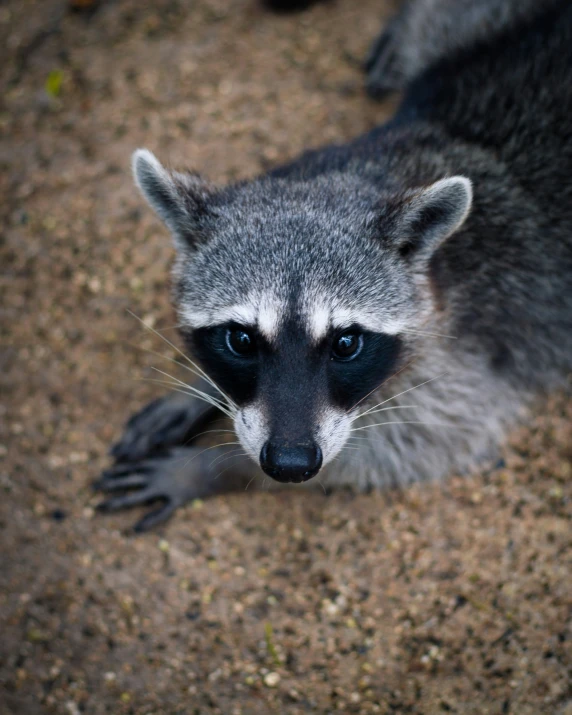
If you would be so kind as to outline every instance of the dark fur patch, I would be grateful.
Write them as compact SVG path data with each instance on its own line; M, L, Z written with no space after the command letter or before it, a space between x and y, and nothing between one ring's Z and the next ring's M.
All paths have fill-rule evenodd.
M347 410L351 409L357 403L380 385L395 372L402 349L402 341L398 336L369 332L365 332L363 349L356 359L349 362L338 362L330 358L328 365L328 382L330 393L334 403Z
M317 346L313 343L296 320L287 323L279 335L275 345L270 345L261 334L254 333L259 352L250 357L240 357L233 355L226 345L226 331L239 326L229 324L182 333L188 346L214 380L239 406L252 402L258 395L262 397L273 433L289 439L305 438L316 430L315 415L324 405L333 404L348 411L396 371L402 345L400 337L360 330L359 326L352 326L343 332L362 332L364 339L363 348L355 360L339 361L333 357L332 346L340 331L332 331Z
M255 355L251 357L239 357L230 352L226 344L226 333L229 328L238 327L232 324L197 329L193 331L185 330L181 331L184 340L191 353L197 358L205 370L220 387L238 404L247 404L255 398L259 371L259 357ZM257 335L257 342L262 345L262 339Z
M298 12L309 8L310 6L319 2L325 2L331 0L263 0L264 4L275 12L282 13Z

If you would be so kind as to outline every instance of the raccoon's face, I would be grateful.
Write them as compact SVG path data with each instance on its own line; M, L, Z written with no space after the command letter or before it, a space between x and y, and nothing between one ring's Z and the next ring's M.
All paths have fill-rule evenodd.
M394 370L400 356L400 337L369 330L359 323L340 325L330 322L311 326L304 315L285 315L283 321L278 313L273 326L265 326L259 321L228 321L184 331L191 349L208 372L239 408L235 420L235 428L240 441L265 472L279 481L302 482L312 477L339 452L348 437L353 413L362 398L377 387Z
M175 299L185 342L208 374L235 404L235 429L242 445L267 474L282 482L306 482L337 455L347 441L359 405L386 380L402 368L408 360L407 331L419 326L432 306L422 286L431 255L465 220L471 204L471 184L463 177L442 180L425 189L407 191L398 196L380 197L379 189L362 180L334 173L307 183L267 178L218 191L197 176L167 172L149 151L137 151L133 160L136 180L142 192L173 233L178 253L174 271Z

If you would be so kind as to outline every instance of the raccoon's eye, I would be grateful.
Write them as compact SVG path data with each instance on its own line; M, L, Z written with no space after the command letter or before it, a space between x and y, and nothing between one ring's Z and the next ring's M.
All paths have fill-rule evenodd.
M245 330L240 328L236 328L232 329L228 329L226 333L226 344L230 351L234 354L241 357L245 357L253 355L256 351L256 343L254 337Z
M337 337L334 342L332 353L334 359L342 361L348 361L354 359L360 353L363 346L363 335L361 334L348 332Z

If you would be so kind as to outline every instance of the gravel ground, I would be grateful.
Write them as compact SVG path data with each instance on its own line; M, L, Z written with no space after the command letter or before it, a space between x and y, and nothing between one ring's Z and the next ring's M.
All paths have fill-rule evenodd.
M373 103L364 96L359 63L390 7L381 0L337 0L295 17L278 17L264 11L255 0L108 0L99 2L62 0L4 0L0 7L2 105L1 110L2 325L0 509L3 548L0 575L0 712L13 713L247 714L252 713L572 713L571 517L572 513L572 408L564 396L552 396L529 426L513 435L497 468L400 493L319 495L251 493L220 498L183 508L162 531L135 538L126 533L136 514L97 516L89 483L107 463L106 451L128 414L158 393L145 379L158 359L140 349L163 349L127 312L129 308L170 337L175 336L165 280L171 253L168 237L134 191L128 169L131 150L144 144L173 164L192 166L220 182L251 175L308 147L355 136L389 116L393 107Z

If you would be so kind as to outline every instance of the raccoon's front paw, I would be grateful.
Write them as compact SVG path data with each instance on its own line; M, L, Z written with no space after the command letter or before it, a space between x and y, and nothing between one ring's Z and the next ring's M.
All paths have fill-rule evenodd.
M365 64L365 70L367 75L366 86L368 92L374 99L382 99L391 93L405 89L407 78L402 65L400 54L400 35L397 24L394 22L389 24L375 41L372 46Z
M216 414L215 408L196 398L176 393L153 401L131 417L120 440L111 449L109 454L119 462L135 462L170 447L183 444L201 431L207 420Z
M201 447L175 448L165 455L128 463L120 463L103 472L102 477L93 484L95 490L112 495L97 506L99 512L112 512L160 501L161 505L148 513L134 525L135 532L143 532L169 519L176 509L191 500L238 488L254 470L254 464L243 455L237 455L236 445L231 444L209 448ZM219 479L224 474L225 479Z

